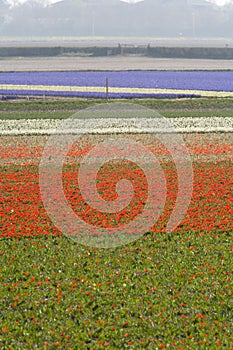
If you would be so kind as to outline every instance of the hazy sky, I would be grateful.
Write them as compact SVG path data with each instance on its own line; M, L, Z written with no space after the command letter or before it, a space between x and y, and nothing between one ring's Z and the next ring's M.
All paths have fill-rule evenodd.
M30 2L30 0L7 0L8 3L12 6L22 4L26 2ZM42 2L41 3L46 5L49 4L55 3L59 1L60 0L37 0L38 2Z
M211 0L211 2L215 3L220 6L223 6L224 5L232 2L232 0Z
M226 4L231 3L233 2L233 0L207 0L214 3L215 3L220 6L222 6ZM7 0L8 3L13 6L16 5L27 2L31 1L29 0ZM46 5L49 4L55 3L61 0L37 0L37 1L42 3ZM127 1L130 2L130 0ZM126 1L128 0L123 0Z

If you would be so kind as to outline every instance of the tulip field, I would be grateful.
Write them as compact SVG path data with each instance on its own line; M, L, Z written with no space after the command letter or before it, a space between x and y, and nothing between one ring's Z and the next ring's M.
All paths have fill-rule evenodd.
M166 178L166 200L162 214L150 230L129 244L107 249L79 244L62 233L54 224L45 209L40 190L39 168L44 149L49 137L49 125L69 116L79 109L106 101L97 99L33 100L0 101L0 151L1 155L0 230L0 350L48 349L233 349L233 165L233 98L233 72L205 72L201 81L199 72L153 72L137 72L131 73L107 73L113 87L122 91L110 93L127 97L129 86L135 78L134 89L149 89L141 92L139 97L149 97L150 89L163 89L152 93L173 94L185 94L185 99L152 98L136 100L137 95L131 95L133 103L144 105L177 122L182 130L182 136L190 155L193 173L193 187L191 201L182 220L173 232L166 232L166 225L175 205L179 186L174 162L166 148L151 135L143 133L124 135L146 146L158 159ZM117 213L102 213L90 207L83 198L77 183L80 161L95 145L104 141L107 135L85 134L69 149L63 169L62 181L66 198L74 212L86 222L97 227L118 227L131 221L140 213L147 199L147 181L142 169L133 162L113 160L102 166L98 174L97 188L103 199L110 202L116 200L116 183L123 178L129 179L135 189L131 204ZM89 72L71 73L21 73L0 73L0 91L2 95L18 94L29 95L29 86L34 86L37 95L44 94L43 87L47 78L46 91L57 90L62 86L79 87L91 86L95 97L94 87L104 87L106 74ZM203 98L203 91L213 94L213 98ZM192 99L189 95L198 94L199 98ZM23 134L23 124L29 131ZM225 93L229 98L220 97ZM81 91L73 93L76 97Z

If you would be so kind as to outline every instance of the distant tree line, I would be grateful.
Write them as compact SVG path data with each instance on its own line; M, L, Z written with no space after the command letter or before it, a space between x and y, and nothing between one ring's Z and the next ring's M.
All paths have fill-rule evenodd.
M5 0L0 0L0 36L104 36L169 37L232 37L233 29L233 5L229 5L222 8L219 8L204 0L145 0L136 4L129 4L119 0L65 0L47 7L42 6L38 1L33 0L15 8L10 8L7 4Z
M122 47L119 45L115 47L48 47L50 46L42 47L0 47L0 57L52 57L64 55L96 56L130 55L130 54L161 58L188 58L211 59L233 59L233 48L221 47L216 48L212 47L159 47L141 46L137 47L127 46Z

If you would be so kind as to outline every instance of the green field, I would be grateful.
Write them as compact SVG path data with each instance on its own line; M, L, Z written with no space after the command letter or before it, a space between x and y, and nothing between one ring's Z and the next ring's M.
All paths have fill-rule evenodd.
M0 102L0 119L60 119L69 117L73 113L77 112L78 110L102 103L115 102L128 103L128 102L141 105L142 106L156 110L166 117L210 117L214 116L223 117L233 117L233 98L206 98L170 100L164 99L123 99L119 100L85 99L78 99L72 98L74 99L35 100L3 101Z

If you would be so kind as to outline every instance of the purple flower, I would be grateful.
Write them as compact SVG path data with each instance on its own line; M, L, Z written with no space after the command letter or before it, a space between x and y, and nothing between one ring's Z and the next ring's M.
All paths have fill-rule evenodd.
M226 91L233 91L233 71L132 71L102 72L70 72L18 72L0 73L0 84L12 84L37 85L90 86L100 86L104 87L106 83L106 78L108 78L110 87L155 88L161 88L195 90Z

